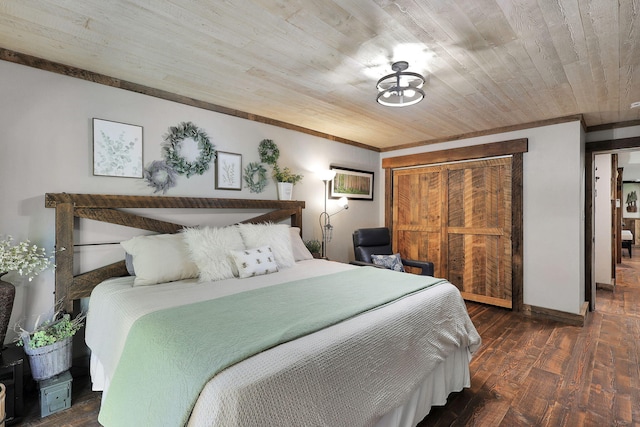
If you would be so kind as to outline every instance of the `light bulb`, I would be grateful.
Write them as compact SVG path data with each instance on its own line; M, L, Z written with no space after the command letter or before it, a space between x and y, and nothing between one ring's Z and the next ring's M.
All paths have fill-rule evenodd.
M323 181L328 181L332 180L335 176L337 171L333 170L323 170L317 172L318 177Z

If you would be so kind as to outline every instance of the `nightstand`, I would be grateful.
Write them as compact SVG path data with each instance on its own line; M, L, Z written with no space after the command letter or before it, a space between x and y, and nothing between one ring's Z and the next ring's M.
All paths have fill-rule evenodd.
M6 387L5 405L6 419L6 426L11 425L19 420L23 415L23 378L24 360L25 356L22 348L18 347L14 344L9 344L2 352L0 356L0 380Z

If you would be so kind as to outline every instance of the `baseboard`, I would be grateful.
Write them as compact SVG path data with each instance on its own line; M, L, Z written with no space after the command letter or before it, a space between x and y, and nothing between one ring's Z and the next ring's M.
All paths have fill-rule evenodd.
M612 280L612 283L602 283L596 282L596 289L600 289L610 291L614 291L615 289L615 280Z
M523 307L522 314L529 317L536 318L548 319L557 321L571 325L580 326L584 326L589 310L588 312L589 303L585 301L582 305L579 314L570 313L551 309L524 304Z

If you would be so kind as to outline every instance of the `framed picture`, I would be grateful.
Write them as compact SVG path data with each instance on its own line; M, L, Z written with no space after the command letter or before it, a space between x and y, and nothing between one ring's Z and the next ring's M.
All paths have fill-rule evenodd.
M216 168L216 182L215 189L242 190L242 155L240 154L217 151Z
M374 176L374 172L365 171L354 169L340 167L331 165L330 169L336 171L336 174L330 185L330 197L335 198L348 197L346 198L373 201Z
M138 178L143 178L143 128L139 126L94 118L93 123L93 174L97 176L104 176Z

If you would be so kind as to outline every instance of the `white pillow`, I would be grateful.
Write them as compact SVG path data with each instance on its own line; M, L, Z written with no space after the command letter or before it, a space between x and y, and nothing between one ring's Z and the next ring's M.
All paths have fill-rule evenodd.
M252 249L247 249L240 251L230 251L235 261L236 265L239 271L239 277L244 278L278 272L278 267L274 254L269 246L263 246L263 247Z
M138 236L120 243L127 253L131 254L135 273L134 286L150 285L198 277L198 268L190 259L187 246L181 234L160 234L162 235Z
M257 248L263 246L270 246L274 254L279 268L287 268L295 265L295 259L293 254L289 226L285 224L279 224L268 223L264 224L238 224L246 248Z
M197 228L189 228L184 230L184 236L191 258L196 264L199 271L199 275L200 281L216 281L231 278L238 275L235 263L231 256L231 250L241 250L245 248L242 237L239 230L236 226L231 226L220 228L211 227Z
M290 227L290 235L293 255L296 262L303 260L313 259L313 255L312 255L305 245L300 235L300 228L296 227Z

